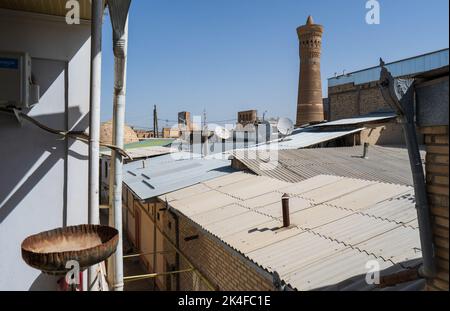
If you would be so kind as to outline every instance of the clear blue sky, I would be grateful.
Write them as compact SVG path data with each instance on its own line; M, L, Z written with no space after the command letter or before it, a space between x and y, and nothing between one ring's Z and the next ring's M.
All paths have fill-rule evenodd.
M215 121L235 119L238 110L257 109L260 115L267 109L269 116L285 116L295 119L299 67L297 27L305 22L308 15L312 14L316 23L322 24L325 28L323 42L322 73L324 92L326 97L326 79L333 76L335 72L352 71L376 65L380 56L388 62L449 47L449 0L379 0L381 7L381 25L369 25L365 23L366 0L205 0L133 0L130 16L127 111L126 123L138 126L152 127L152 109L154 104L158 105L160 119L176 120L178 111L185 110L200 116L205 108L209 121ZM105 19L103 43L102 121L112 118L113 59L110 21Z

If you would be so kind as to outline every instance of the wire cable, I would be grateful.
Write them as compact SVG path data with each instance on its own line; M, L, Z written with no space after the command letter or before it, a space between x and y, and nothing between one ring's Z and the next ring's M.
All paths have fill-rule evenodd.
M15 116L20 119L20 117L24 119L43 130L53 134L62 136L65 138L69 137L70 138L82 141L88 143L90 142L90 136L83 131L65 131L51 128L41 123L35 119L18 110L13 108L11 109L4 108L0 108L0 112L11 115ZM100 146L108 148L113 150L117 152L123 156L132 160L132 157L123 149L117 146L111 144L101 143L100 142Z

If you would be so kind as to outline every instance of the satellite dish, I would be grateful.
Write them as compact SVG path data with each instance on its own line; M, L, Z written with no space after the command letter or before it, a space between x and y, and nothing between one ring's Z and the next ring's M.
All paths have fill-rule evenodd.
M279 133L283 136L288 136L293 133L294 127L294 123L289 119L285 117L281 117L283 118L280 118L277 125L277 129Z
M219 138L223 140L228 140L231 136L231 135L230 131L225 128L221 127L222 126L217 126L215 129L215 135Z

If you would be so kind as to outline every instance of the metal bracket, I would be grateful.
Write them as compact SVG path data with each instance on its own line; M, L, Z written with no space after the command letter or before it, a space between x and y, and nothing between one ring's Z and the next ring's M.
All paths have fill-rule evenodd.
M394 78L385 66L383 61L384 60L380 59L381 72L380 76L379 85L382 95L384 99L390 107L394 109L398 115L402 117L406 117L406 121L410 122L414 122L415 109L414 108L414 85L415 79L406 79Z
M416 207L418 218L422 253L424 265L419 271L419 275L432 278L436 273L435 250L430 212L429 208L424 174L417 137L415 119L415 87L413 79L394 79L390 72L386 68L382 59L380 59L381 70L379 84L380 90L385 101L393 108L394 108L401 119L406 142L413 179L416 201Z
M18 110L19 109L13 108L13 111L15 116L19 123L22 128L23 124L23 119L20 114L22 113Z
M285 285L282 284L282 281L280 275L275 271L272 273L273 277L273 284L276 289L280 291L284 291L285 289Z
M129 8L130 10L131 0L108 0L108 5L113 32L114 51L114 55L119 58L123 58L122 39L125 32L126 23L127 23Z

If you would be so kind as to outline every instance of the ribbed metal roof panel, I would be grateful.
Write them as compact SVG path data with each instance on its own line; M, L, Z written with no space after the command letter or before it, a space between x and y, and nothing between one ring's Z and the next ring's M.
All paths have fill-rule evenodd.
M359 190L362 190L371 186L375 184L375 182L355 179L345 178L338 182L327 185L317 189L302 193L301 197L313 200L318 203L326 202L340 198L353 193Z
M249 209L233 203L228 205L212 209L208 209L208 210L202 213L197 214L194 216L196 221L203 224L204 227L213 227L215 224L236 216L245 216L249 211Z
M391 112L387 113L376 113L364 116L361 116L333 121L319 124L311 126L317 128L321 127L334 126L353 125L360 124L364 124L373 122L386 120L395 118L398 116L394 113Z
M353 277L357 275L362 275L363 279L368 270L365 265L372 260L376 260L376 257L347 248L340 252L337 252L312 264L307 267L298 270L286 277L286 281L293 285L300 290L312 290L335 284L342 281ZM380 267L382 269L388 268L391 264L383 261L379 261Z
M181 199L170 202L173 207L178 209L182 209L184 214L189 217L199 214L221 207L237 202L236 199L226 194L220 193L212 190L207 192L201 193L196 195Z
M354 129L350 130L337 130L319 131L309 128L298 130L288 137L289 138L276 140L269 143L265 143L260 145L248 148L250 150L284 150L304 148L316 145L330 141L338 138L347 136L356 133L361 132L363 128Z
M345 178L344 177L330 176L323 175L319 175L306 180L301 182L301 187L299 187L299 184L292 184L286 187L279 189L279 191L292 195L300 195L306 192L314 190L329 185L337 183Z
M391 72L394 77L399 77L412 75L416 74L441 68L449 65L449 48L436 51L422 55L420 55L413 57L386 64L386 68ZM335 77L328 79L328 83L329 87L332 87L345 84L352 83L356 85L379 80L381 70L381 66L377 66L346 74L342 76Z
M254 175L243 172L237 172L232 174L231 174L220 177L207 181L204 182L205 185L212 189L217 189L218 187L222 187L242 181L247 180L253 179Z
M274 192L278 197L278 201L261 207L253 207L256 212L264 214L270 216L274 218L282 219L282 209L281 194ZM296 197L289 198L289 209L291 214L295 214L297 212L306 210L312 208L313 204L311 201ZM243 205L249 205L246 201ZM259 204L264 204L262 200ZM266 197L263 198L266 199Z
M245 231L249 234L248 232L254 230L270 230L274 228L267 228L265 224L269 223L272 219L268 216L252 212L249 209L246 213L240 214L222 219L222 220L217 222L203 225L205 229L209 231L222 238L233 234L237 232ZM280 226L281 222L277 225Z
M313 229L327 224L332 223L340 219L345 218L353 213L352 211L345 210L325 205L319 205L311 208L305 209L295 213L291 214L290 218L292 223L302 228L307 229Z
M266 253L270 252L262 250L272 245L275 245L289 238L305 232L305 231L296 227L287 229L285 228L280 228L280 221L271 221L260 225L260 227L267 228L270 230L253 230L249 232L249 230L241 231L223 238L224 241L243 253L251 257L250 253L259 250L261 250ZM255 262L258 262L255 258Z
M362 243L355 245L358 249L370 250L379 257L394 263L411 260L421 257L420 242L419 230L408 227L399 226L395 229L374 237Z
M300 290L316 289L339 283L358 275L367 273L366 264L369 260L377 260L383 269L411 259L420 258L420 240L418 236L418 230L413 228L414 215L411 211L415 212L414 202L411 198L412 188L408 187L340 177L320 175L308 180L294 184L289 184L264 177L240 173L234 173L223 177L201 183L210 191L194 194L200 187L193 191L183 189L170 194L177 198L169 202L173 207L201 226L202 228L268 271L276 271L285 282ZM281 195L286 192L291 194L290 204L292 228L282 228L281 209ZM351 282L361 282L359 278Z
M289 182L296 182L305 180L318 175L332 175L376 181L395 184L412 185L412 177L407 149L403 148L372 146L369 147L368 158L362 158L363 152L363 147L358 146L354 147L330 148L291 150L276 150L260 153L250 150L243 152L235 152L234 156L247 167L256 174L263 176L267 176ZM421 155L424 162L425 154L422 150Z
M199 183L207 180L226 175L235 171L230 166L230 161L211 159L198 159L183 158L178 161L174 154L169 156L163 156L163 159L149 159L144 161L145 165L141 163L132 163L124 166L123 181L141 200L145 200ZM182 153L175 155L178 157L182 156Z
M188 198L188 197L204 193L212 189L210 189L210 188L203 183L198 183L200 184L193 185L189 187L183 188L182 191L172 192L165 195L164 196L165 199L170 202L171 201L184 198Z
M35 0L31 1L27 0L2 0L0 4L0 8L10 9L36 13L43 14L65 17L68 11L67 6L67 0ZM87 20L91 19L91 5L89 0L79 0L80 18ZM104 3L107 1L103 1Z
M351 245L353 246L368 240L372 239L372 238L390 231L399 226L398 224L381 220L376 218L369 217L359 214L350 214L349 212L348 217L344 217L314 229L315 232L325 237L331 238L346 245ZM364 249L369 253L375 253L372 249Z
M327 204L343 207L349 209L355 210L359 210L363 209L372 205L397 196L406 193L411 190L411 187L404 186L400 185L394 185L378 183L374 183L366 186L359 190L333 200L327 202Z
M284 277L297 270L305 269L314 263L322 260L327 257L334 256L337 252L346 248L344 245L336 243L333 241L321 238L321 237L308 232L304 232L292 237L270 245L265 248L247 254L250 258L257 262L264 262L266 267L272 271L277 271L280 275Z
M418 228L418 224L410 223L417 219L417 212L414 207L415 205L414 190L410 188L408 192L404 194L387 199L376 204L363 209L359 209L359 213L360 212L366 215L390 221L407 226L410 226L414 228Z
M246 179L235 183L224 186L219 188L218 191L226 193L229 195L239 199L244 200L256 197L278 189L288 186L288 183L266 177L261 177L256 179L254 177L250 180Z

